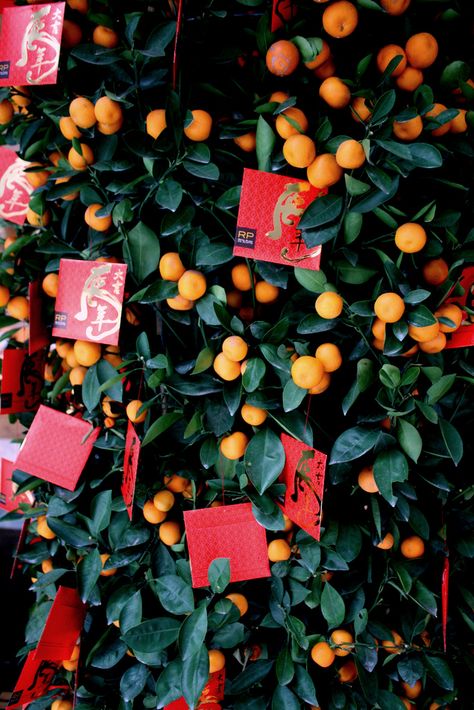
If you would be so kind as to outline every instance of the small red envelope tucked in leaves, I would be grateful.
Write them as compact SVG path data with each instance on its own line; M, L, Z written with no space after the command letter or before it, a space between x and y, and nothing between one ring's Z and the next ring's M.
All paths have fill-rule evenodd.
M296 0L273 0L271 23L271 32L275 32L283 26L283 24L293 18L296 14L297 9Z
M27 180L24 170L30 164L17 157L14 151L4 146L0 146L0 218L22 225L25 221L29 201L33 188Z
M71 491L75 490L80 476L85 466L99 432L99 427L94 431L90 423L85 421L41 405L34 419L20 450L15 464L15 468Z
M39 282L30 282L28 290L29 310L29 330L28 351L30 355L40 349L49 345L49 338L43 312L43 295L41 286Z
M141 443L139 438L131 421L128 422L125 446L123 473L121 488L122 495L125 502L130 521L132 518L133 504L137 474Z
M215 558L230 558L231 581L233 582L270 576L265 529L257 523L252 511L252 503L246 503L183 512L189 552L193 587L208 586L208 567Z
M474 317L466 313L461 326L456 332L446 335L447 339L446 348L460 348L474 345ZM462 309L467 307L474 311L474 267L470 266L463 270L460 280L460 284L464 289L464 294L459 297L448 298L446 303L453 303L457 305Z
M47 659L55 661L69 660L72 654L81 632L87 609L86 605L82 602L76 589L60 586L57 592L35 652L35 659Z
M285 467L280 477L287 486L283 508L284 513L296 524L317 540L320 538L320 527L325 471L327 456L303 443L283 433L281 439L285 452L286 458Z
M302 240L298 225L301 215L313 200L326 193L313 187L309 182L290 177L249 169L245 169L243 179L237 224L234 241L234 255L291 266L299 266L306 269L319 270L321 246L308 249Z
M18 509L20 503L24 503L33 505L35 499L33 493L29 491L23 493L19 495L15 495L15 486L12 480L13 472L15 468L15 464L7 459L0 458L0 508L10 512Z
M55 307L55 319L52 333L55 337L85 340L100 343L118 345L122 305L127 267L123 264L115 264L103 262L60 259L58 292Z
M41 403L41 391L44 384L44 367L46 355L44 351L39 351L29 356L26 349L18 349L8 348L4 351L3 360L0 402L0 413L5 414L37 411Z
M55 84L57 80L57 74L60 53L65 4L65 3L26 5L22 7L7 7L3 10L0 43L0 86Z
M207 682L203 690L197 706L197 710L218 710L222 707L218 703L224 699L225 677L225 668L210 674ZM189 710L189 707L184 698L180 698L165 706L164 710Z
M45 695L50 687L53 678L60 664L49 660L44 660L35 658L35 651L30 651L27 657L7 707L10 708L21 708L26 704Z

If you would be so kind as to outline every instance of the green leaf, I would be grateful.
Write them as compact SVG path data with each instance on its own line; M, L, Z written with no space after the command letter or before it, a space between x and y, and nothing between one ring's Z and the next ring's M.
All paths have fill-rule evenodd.
M219 169L217 165L213 163L204 164L195 162L190 160L183 160L183 166L186 171L192 175L199 178L214 181L219 179L220 174Z
M408 456L416 463L421 453L423 444L422 439L416 427L404 419L399 417L397 425L397 437L401 447Z
M339 229L339 224L335 224L323 229L306 230L302 232L302 237L307 247L312 248L323 244L333 239L337 236Z
M427 307L423 305L420 305L406 313L406 318L409 324L420 327L422 327L435 324L437 322L435 317Z
M376 430L371 430L358 426L347 430L338 437L332 449L329 464L341 463L354 460L362 456L373 448L379 439L380 432Z
M269 171L271 168L271 156L276 140L275 135L272 129L265 119L260 115L257 120L256 137L256 150L258 166L258 169L262 171Z
M87 602L96 584L102 570L102 563L99 552L95 547L83 558L77 569L78 579L78 590L82 601Z
M209 660L207 648L202 644L192 656L187 657L183 663L182 678L182 683L183 695L190 708L195 708L198 702L209 675Z
M226 211L235 207L239 204L240 200L241 192L241 185L230 188L220 195L216 201L215 206L222 210Z
M407 146L410 153L412 162L418 167L426 169L432 169L441 167L443 163L443 159L439 150L434 146L430 144L416 142Z
M227 558L215 558L210 564L208 570L208 577L211 588L214 593L223 593L230 581L230 560Z
M435 617L437 616L437 603L434 594L423 584L418 580L416 580L412 589L411 594L416 601L420 604L420 606L430 614Z
M147 682L149 675L149 670L146 665L140 663L136 663L126 670L120 681L120 693L122 698L126 701L131 701L139 695L141 694Z
M233 695L237 695L247 690L264 679L270 672L274 664L274 660L265 660L261 659L249 664L245 669L232 680L230 691Z
M443 441L450 456L456 467L459 464L463 456L463 441L457 429L448 421L440 417L438 421Z
M100 384L97 371L97 363L87 369L82 386L82 400L87 410L92 411L96 408L100 401L100 396L101 396L99 388Z
M205 603L192 612L183 623L179 631L178 643L179 647L180 655L183 661L192 657L199 651L203 644L207 631L208 626L207 617L207 611Z
M301 699L310 705L316 706L319 704L316 695L314 683L311 677L304 667L300 663L296 663L295 668L295 678L293 684L293 689Z
M159 617L145 621L126 632L122 637L124 643L134 651L143 652L145 653L165 649L177 640L180 627L180 621L168 617Z
M150 585L155 593L158 597L163 608L170 613L178 615L190 613L194 610L194 597L192 587L185 582L181 577L171 574L163 574L158 578L150 581Z
M171 178L167 178L160 184L156 194L156 201L160 206L173 212L175 212L181 203L183 192L182 185Z
M383 121L390 113L395 105L396 97L396 92L393 90L389 90L380 96L375 103L370 120L371 125L374 125ZM403 59L402 54L399 58ZM395 65L392 69L396 69Z
M215 633L212 640L212 644L222 648L235 648L236 645L240 645L244 640L246 632L246 627L242 624L238 622L232 622L224 625L219 629Z
M330 629L339 626L344 621L345 613L345 604L339 592L328 582L323 585L323 590L321 596L321 613L327 622Z
M363 222L363 218L362 214L350 211L347 211L344 216L343 229L344 227L344 240L346 244L350 244L357 239L361 231Z
M455 373L450 375L445 375L441 377L433 384L429 387L426 393L426 400L429 405L434 405L443 398L452 387L456 379Z
M447 690L452 691L454 688L454 678L447 662L443 658L436 656L431 656L427 654L422 654L422 660L427 670L429 676L441 687Z
M137 282L140 283L150 274L156 270L160 257L160 245L159 240L155 233L148 227L143 222L139 222L135 227L128 232L127 239L127 243L130 254L130 267Z
M253 436L248 445L244 455L244 463L247 474L261 496L264 492L271 484L275 482L283 469L285 461L285 454L283 446L279 438L271 429L265 428Z
M48 516L47 523L60 539L64 541L66 544L71 545L76 548L80 548L89 546L94 542L92 536L77 525L73 525L65 522L61 519Z
M343 201L342 197L334 195L325 195L312 201L303 214L301 218L298 226L300 230L307 230L315 228L333 221L341 214L343 207Z
M282 397L283 408L285 412L289 412L295 410L301 403L307 395L307 390L302 388L295 384L291 378L286 383L283 390L283 399Z
M178 412L169 412L162 415L151 424L142 442L142 447L148 444L167 430L183 417L182 413Z
M397 499L393 494L392 487L393 483L405 481L408 477L408 464L404 455L398 449L389 449L378 454L375 460L373 469L374 471L374 477L381 494L393 507L396 503Z
M266 369L265 363L262 359L253 357L249 359L247 362L245 371L242 377L242 384L244 389L248 392L253 392L259 388L265 375Z
M294 267L294 274L297 281L307 290L316 294L324 293L327 282L324 272Z

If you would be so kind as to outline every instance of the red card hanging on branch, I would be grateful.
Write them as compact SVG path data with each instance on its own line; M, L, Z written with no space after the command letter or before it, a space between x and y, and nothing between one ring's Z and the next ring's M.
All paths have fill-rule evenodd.
M92 425L88 422L41 405L34 419L20 450L15 464L15 468L71 491L75 490L80 476L85 466L99 432L99 428L93 429Z
M308 249L302 240L298 224L303 212L314 199L326 193L313 187L309 182L290 177L248 169L244 169L242 188L233 251L234 255L291 266L299 266L306 269L318 270L320 264L321 246Z
M320 538L320 528L325 472L327 456L315 449L285 434L281 434L281 440L285 451L286 461L281 477L286 486L286 491L283 509L284 513L296 524L317 540Z
M441 590L442 608L442 623L443 643L444 651L446 654L447 646L447 632L448 610L449 588L449 582L450 562L447 550L446 555L444 559Z
M271 22L271 31L272 33L283 27L284 23L289 21L295 16L297 11L296 0L273 0Z
M223 669L210 674L207 682L202 692L197 706L197 710L220 710L221 706L219 703L224 700L225 676L225 667ZM189 710L189 707L184 698L180 698L164 706L164 710Z
M118 345L126 272L127 268L125 264L115 264L103 262L60 259L58 291L55 306L55 318L52 334L56 337L78 339L107 344Z
M446 335L447 339L446 348L459 348L474 345L474 316L470 315L464 310L464 317L460 327L456 332ZM457 297L451 297L447 299L446 303L453 303L457 305L462 309L467 307L474 311L474 265L463 270L460 280L460 284L464 290L464 295Z
M23 225L25 221L30 197L33 190L32 185L28 182L24 170L30 164L19 158L15 152L9 148L2 146L0 148L0 218L13 222L19 225Z
M0 43L0 86L56 84L64 16L65 2L51 4L28 5L21 7L8 7L3 10Z
M25 349L18 349L8 348L4 351L3 358L0 404L0 413L4 414L28 412L35 412L41 404L41 391L44 384L44 368L46 356L44 351L39 351L30 356Z
M43 305L42 289L39 282L36 281L29 284L28 290L29 308L29 330L28 351L30 355L43 348L49 345L49 339L43 312L44 303Z
M60 586L57 592L35 652L35 659L59 661L70 659L79 637L82 629L87 608L80 598L76 589Z
M29 505L33 505L35 500L33 493L29 491L16 495L16 485L12 479L13 472L15 468L15 464L7 459L0 458L0 508L10 512L18 510L20 503L24 503Z
M133 505L141 443L139 438L131 421L128 422L125 445L125 449L122 481L121 490L126 506L130 521L132 519Z
M211 562L217 558L229 558L230 562L231 582L240 581L270 576L265 529L257 523L252 511L252 503L246 503L183 512L189 552L193 587L209 586L208 569Z
M20 708L27 703L44 696L47 692L50 686L54 676L58 670L60 664L53 661L39 659L35 658L35 651L31 651L28 655L7 707L10 708Z

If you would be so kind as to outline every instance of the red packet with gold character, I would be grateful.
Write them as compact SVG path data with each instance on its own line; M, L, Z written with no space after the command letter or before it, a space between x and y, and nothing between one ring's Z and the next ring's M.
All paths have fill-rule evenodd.
M464 311L464 319L459 329L455 332L451 334L447 334L447 339L446 348L460 348L474 345L474 316L470 315ZM457 305L462 309L467 307L474 311L474 266L470 266L463 270L460 281L460 285L464 288L464 295L457 297L448 298L446 303L453 303Z
M130 521L132 518L133 504L137 474L141 443L139 438L131 421L128 422L125 446L123 473L121 490L126 506Z
M240 203L234 242L233 255L291 266L299 266L306 269L318 270L320 264L321 246L308 249L302 239L298 224L302 214L312 201L326 193L311 186L309 182L290 177L249 169L245 169L243 179Z
M297 11L296 0L273 0L271 22L271 32L273 33L282 27L284 23L290 20L295 16Z
M3 360L0 402L0 413L4 414L28 412L35 412L41 404L41 391L44 384L44 368L46 355L44 351L40 350L29 356L26 349L18 349L8 348L4 351Z
M4 146L0 146L0 217L11 222L21 225L25 222L29 201L33 188L27 180L24 170L30 164L19 158L13 150Z
M103 262L60 259L58 292L55 305L55 318L53 330L53 337L77 339L107 344L117 345L118 342L127 265Z

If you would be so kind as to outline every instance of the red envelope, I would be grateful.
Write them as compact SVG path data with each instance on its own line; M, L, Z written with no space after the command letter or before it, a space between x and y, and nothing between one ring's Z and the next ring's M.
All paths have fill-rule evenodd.
M128 514L130 521L132 518L133 504L137 474L141 443L139 438L131 421L128 422L125 446L124 463L121 490L127 509Z
M26 349L19 349L7 348L4 352L2 374L0 402L0 413L5 414L36 411L41 403L41 391L44 384L44 368L46 357L45 352L41 350L29 356Z
M55 307L55 320L52 335L56 337L78 339L113 345L118 344L126 272L127 268L125 264L115 264L103 262L61 259L60 263L58 292Z
M19 537L13 558L13 562L10 574L10 579L13 579L16 572L21 566L18 556L24 549L30 521L30 519L25 519L23 522Z
M327 193L311 186L309 182L290 177L248 169L244 169L242 188L233 252L237 256L272 262L289 266L299 266L307 269L318 270L320 264L321 246L308 249L303 242L298 225L300 217L309 204L316 198Z
M29 284L28 290L29 308L29 332L28 351L30 355L40 349L49 345L49 338L44 317L43 308L43 304L42 289L40 283L37 281Z
M210 674L207 682L202 692L197 709L210 710L220 710L221 706L219 702L224 700L225 676L225 667L221 670ZM189 710L189 707L184 698L180 698L165 706L163 710Z
M35 658L35 651L30 651L28 655L7 707L10 708L18 708L36 699L40 698L46 694L51 684L53 678L59 667L58 663L48 660L44 660Z
M75 490L80 476L85 466L99 432L99 427L94 432L90 423L74 417L41 405L34 419L20 450L15 464L15 468L71 491Z
M215 558L230 558L231 582L270 576L265 529L257 523L252 511L252 503L246 503L183 512L190 560L193 587L208 586L208 567Z
M15 495L14 486L12 479L13 472L15 468L15 464L7 459L0 458L0 508L1 508L10 512L18 509L20 503L33 504L35 500L33 493L28 491L19 495Z
M30 164L19 158L13 150L4 146L0 146L0 217L11 222L21 225L25 222L29 201L33 188L28 181L23 170Z
M273 0L271 23L271 31L272 33L283 27L284 22L287 22L293 18L296 14L297 8L295 0Z
M281 478L287 486L283 508L284 513L296 524L317 540L320 538L320 528L325 472L327 456L303 443L283 433L281 439L285 451L286 461Z
M76 589L60 586L57 592L48 616L34 655L35 660L43 660L47 659L55 661L69 660L80 635L87 609L86 605L82 602Z
M65 3L59 2L52 4L27 5L20 7L8 7L3 10L0 43L0 63L1 67L0 76L0 86L55 84L57 80L57 75L60 52Z
M465 317L459 329L455 332L451 334L446 334L447 339L446 348L460 348L474 345L474 316L470 316L466 311ZM474 310L474 266L470 266L463 270L460 281L461 286L463 287L465 292L462 296L449 298L447 299L447 303L456 303L460 308L467 307Z

